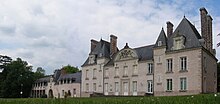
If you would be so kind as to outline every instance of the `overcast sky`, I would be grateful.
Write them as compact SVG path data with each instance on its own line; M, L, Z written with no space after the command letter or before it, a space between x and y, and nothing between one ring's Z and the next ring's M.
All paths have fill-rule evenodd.
M166 22L171 21L174 25L174 30L182 19L184 15L196 26L200 33L200 24L199 7L205 7L213 18L213 29L214 47L217 51L217 58L220 59L220 47L216 48L217 41L220 41L220 36L216 37L218 33L220 33L220 0L188 0L190 1L182 0L0 0L0 54L10 56L14 59L19 57L26 61L36 69L36 67L42 67L46 70L46 74L52 74L55 69L58 69L67 64L80 67L84 62L88 56L90 48L90 40L93 39L98 40L103 39L109 41L109 35L114 33L118 38L118 45L119 49L123 48L126 42L128 42L130 47L137 47L154 44L163 26L166 32Z

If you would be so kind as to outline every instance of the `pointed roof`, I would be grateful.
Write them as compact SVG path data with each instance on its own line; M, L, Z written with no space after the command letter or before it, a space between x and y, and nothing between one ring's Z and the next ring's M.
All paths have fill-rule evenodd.
M110 56L110 43L102 39L100 39L100 40L97 44L95 48L90 52L90 55L95 55L97 57L104 57L109 58ZM82 66L90 65L88 64L89 62L89 56Z
M199 33L195 27L195 26L191 24L189 20L186 20L188 19L184 17L180 23L175 30L172 36L168 38L167 45L168 43L168 50L172 50L171 49L173 45L173 37L175 37L181 34L182 35L186 38L185 43L185 48L187 48L200 47L201 45L199 41L200 38L201 40L201 37Z
M166 46L167 44L167 38L163 28L162 29L158 37L154 47L158 47L158 42L161 41L162 42L161 46Z

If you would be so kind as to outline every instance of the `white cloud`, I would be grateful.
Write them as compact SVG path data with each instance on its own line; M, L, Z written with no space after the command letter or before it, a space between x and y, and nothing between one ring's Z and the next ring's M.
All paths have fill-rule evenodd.
M155 1L151 0L77 0L45 0L41 1L37 0L8 0L6 1L1 1L0 6L0 34L1 38L0 43L5 45L0 48L0 53L14 57L12 58L20 57L28 62L35 67L41 66L45 68L48 74L52 73L54 69L60 68L64 65L70 64L76 66L81 66L86 59L90 49L90 39L94 39L98 40L102 38L109 41L109 35L114 34L118 36L118 46L121 50L127 41L131 47L137 47L150 44L154 44L158 35L160 32L163 26L166 31L166 21L171 21L176 27L185 13L189 20L196 21L199 19L198 8L194 8L194 1L186 4L184 1L176 0L172 1L160 0Z

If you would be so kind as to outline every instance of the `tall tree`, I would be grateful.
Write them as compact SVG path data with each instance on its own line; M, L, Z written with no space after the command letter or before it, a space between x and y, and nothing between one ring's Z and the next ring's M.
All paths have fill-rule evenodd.
M34 76L35 80L36 80L45 76L45 71L42 67L38 67L36 70L36 73L35 71Z
M74 67L70 65L66 65L68 66L65 66L61 69L63 69L67 72L65 73L75 73L79 71L78 67Z
M24 97L28 97L30 95L31 87L32 89L32 84L34 81L34 73L32 71L32 67L27 65L29 64L18 57L15 61L13 61L5 66L5 68L2 73L6 75L4 80L1 84L1 96L5 98L13 98Z

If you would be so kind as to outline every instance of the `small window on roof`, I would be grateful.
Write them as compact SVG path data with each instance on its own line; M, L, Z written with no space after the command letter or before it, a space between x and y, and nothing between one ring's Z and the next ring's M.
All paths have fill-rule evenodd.
M158 41L157 45L160 46L162 46L162 41Z

